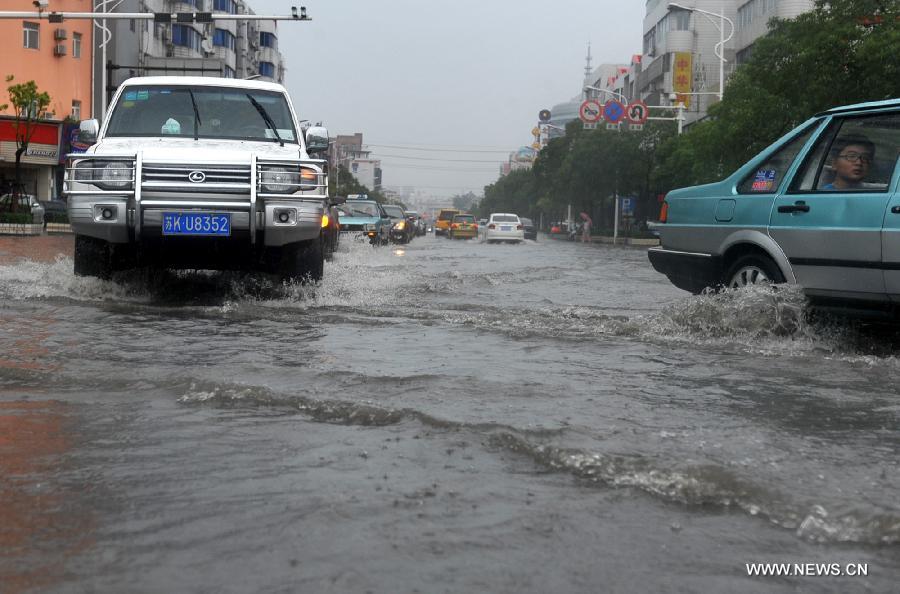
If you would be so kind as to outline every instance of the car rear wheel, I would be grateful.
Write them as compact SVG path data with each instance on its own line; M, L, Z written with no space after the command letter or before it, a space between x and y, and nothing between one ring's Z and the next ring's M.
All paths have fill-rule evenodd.
M750 254L738 258L729 269L725 276L724 286L731 289L737 289L753 285L766 283L771 284L785 283L785 279L779 268L770 257L759 254Z

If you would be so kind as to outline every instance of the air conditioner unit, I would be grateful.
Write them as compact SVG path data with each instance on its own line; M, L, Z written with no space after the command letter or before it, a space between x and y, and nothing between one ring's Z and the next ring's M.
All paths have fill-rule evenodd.
M54 32L54 39L57 40L66 40L67 38L67 30L63 28L57 28Z
M65 56L67 52L67 48L65 44L55 44L53 52L55 56Z

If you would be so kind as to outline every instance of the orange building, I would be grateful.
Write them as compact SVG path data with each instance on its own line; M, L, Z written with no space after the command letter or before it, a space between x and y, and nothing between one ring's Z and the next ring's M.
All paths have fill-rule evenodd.
M43 199L58 195L58 171L64 145L62 121L66 119L80 120L92 117L92 22L86 19L66 20L61 23L51 23L47 18L27 19L0 19L0 104L10 104L6 110L0 111L0 185L14 178L15 147L14 127L10 123L14 113L7 90L6 76L14 76L13 84L34 80L39 90L49 94L50 100L45 122L41 124L28 151L22 158L25 189ZM92 12L92 0L49 0L44 12ZM3 0L0 4L0 12L19 11L38 12L33 0Z

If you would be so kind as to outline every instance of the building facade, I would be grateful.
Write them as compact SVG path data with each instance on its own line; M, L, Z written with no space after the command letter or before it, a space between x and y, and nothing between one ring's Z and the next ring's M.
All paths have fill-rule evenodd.
M371 152L363 145L363 133L356 133L352 135L338 135L330 143L328 156L329 162L338 166L344 166L362 184L371 190L378 191L382 190L382 172L380 160L371 158Z
M5 110L0 111L0 192L7 191L15 177L16 128L14 122L14 110L7 92L8 85L35 81L39 91L49 93L50 103L43 120L36 127L27 151L22 155L21 181L26 191L43 200L58 195L60 188L58 177L65 147L65 121L75 121L92 116L92 29L90 20L67 20L61 23L51 23L46 19L3 20L0 25L0 74L3 85L0 95L0 105L9 104ZM91 0L49 0L49 6L43 11L91 12ZM38 12L32 0L3 0L1 10ZM14 76L12 83L5 83L5 76Z
M129 20L107 19L105 27L109 30L107 47L102 48L103 24L99 30L95 64L95 80L105 81L105 105L120 83L132 76L181 75L244 78L252 77L272 82L283 83L286 71L285 62L278 48L278 21L214 21L210 23L166 23L149 20ZM204 12L239 15L256 14L247 0L125 0L114 5L117 13L191 13ZM98 102L94 112L100 114L104 95L98 91Z

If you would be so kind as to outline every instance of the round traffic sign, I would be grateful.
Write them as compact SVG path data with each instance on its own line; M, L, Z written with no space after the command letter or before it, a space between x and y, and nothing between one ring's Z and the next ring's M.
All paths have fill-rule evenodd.
M545 123L550 121L551 119L551 114L550 110L546 109L544 109L539 112L539 121Z
M641 125L646 123L649 117L649 109L645 102L640 100L636 100L629 104L626 109L626 114L625 116L630 123Z
M625 116L625 109L621 102L614 100L609 100L603 107L602 114L603 118L610 124L619 124Z
M602 118L602 108L599 102L593 99L587 99L581 105L579 111L579 118L585 123L596 123Z

